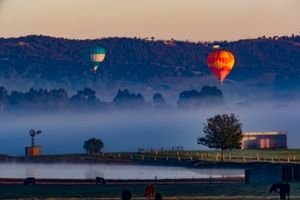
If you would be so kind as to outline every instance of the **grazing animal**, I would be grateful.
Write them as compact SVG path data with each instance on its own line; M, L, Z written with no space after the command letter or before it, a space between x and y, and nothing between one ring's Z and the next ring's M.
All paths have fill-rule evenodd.
M24 186L31 185L35 185L36 183L36 179L33 177L29 177L25 179L23 184Z
M162 200L162 195L160 193L156 193L155 198L155 200Z
M96 177L96 185L100 184L105 185L106 183L105 179L101 177Z
M132 193L128 190L123 190L122 192L121 199L124 200L130 200L132 195Z
M287 196L287 199L289 200L290 190L290 185L287 183L276 183L272 185L269 191L269 193L276 192L278 192L279 189L280 199L285 200Z
M145 187L144 196L146 199L152 199L150 198L154 197L154 186L151 184L150 184Z

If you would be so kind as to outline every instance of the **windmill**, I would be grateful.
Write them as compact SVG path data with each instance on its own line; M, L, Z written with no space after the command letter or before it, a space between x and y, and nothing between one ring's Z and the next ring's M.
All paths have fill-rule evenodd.
M29 131L29 135L31 136L31 146L34 147L35 146L34 139L35 136L42 133L42 132L43 131L39 130L36 131L32 129Z
M25 147L25 154L27 157L38 156L41 154L41 146L36 146L35 143L35 139L36 135L38 135L42 133L42 131L40 130L36 130L30 129L29 134L31 137L31 146L29 146Z

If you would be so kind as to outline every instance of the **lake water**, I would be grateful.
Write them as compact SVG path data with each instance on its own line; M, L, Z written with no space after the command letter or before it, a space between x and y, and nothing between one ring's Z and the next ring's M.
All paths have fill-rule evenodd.
M244 177L244 169L195 169L180 167L158 166L133 165L113 164L33 164L11 163L0 163L0 178L25 178L27 177L44 178L78 179L93 179L97 176L106 178L107 179L153 179L157 176L157 179L176 178L198 178L221 177Z

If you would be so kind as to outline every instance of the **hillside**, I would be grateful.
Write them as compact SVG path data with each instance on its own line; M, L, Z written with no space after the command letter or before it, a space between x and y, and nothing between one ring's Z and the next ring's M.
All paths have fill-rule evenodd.
M143 85L156 90L162 89L169 90L178 87L178 81L186 82L193 81L212 81L216 83L211 77L205 62L206 57L211 50L213 44L218 44L223 48L232 51L236 60L235 68L228 77L228 81L260 86L267 85L282 90L292 89L300 87L300 36L248 39L230 42L225 41L212 43L202 42L197 43L171 40L165 41L151 39L129 38L105 38L93 40L74 40L44 36L31 35L17 38L0 38L0 84L5 87L13 89L20 88L26 90L31 87L38 88L49 88L62 87L73 90L82 88L86 86L105 90L126 85ZM90 72L92 65L89 57L90 49L94 46L103 46L106 50L106 59L101 65L97 75Z

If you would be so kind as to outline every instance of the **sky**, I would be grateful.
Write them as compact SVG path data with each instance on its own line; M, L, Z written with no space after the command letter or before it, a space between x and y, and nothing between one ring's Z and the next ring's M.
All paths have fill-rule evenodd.
M227 40L233 40L260 37L264 35L269 36L298 34L300 31L300 0L125 0L14 0L0 0L0 37L15 37L33 34L38 34L78 39L110 37L154 37L157 39L172 39L198 41Z

